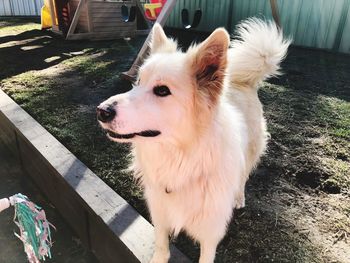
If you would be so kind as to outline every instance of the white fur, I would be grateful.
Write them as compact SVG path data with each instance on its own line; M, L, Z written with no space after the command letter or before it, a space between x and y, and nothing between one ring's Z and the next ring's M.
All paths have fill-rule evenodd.
M118 115L109 123L101 123L102 127L120 134L125 134L150 130L158 130L162 133L158 137L148 138L137 136L130 140L122 139L112 139L123 142L132 142L133 163L131 167L136 177L140 178L155 229L156 247L152 262L167 262L170 256L168 239L170 234L177 235L182 229L201 245L200 263L213 262L217 245L223 237L232 215L233 207L244 207L244 187L250 172L256 165L266 146L266 127L261 104L258 98L256 86L264 78L278 74L279 64L285 55L289 44L273 23L268 23L252 18L241 24L238 30L241 39L232 42L232 49L227 50L229 39L225 30L219 28L202 44L191 47L187 53L176 50L176 42L167 39L159 24L154 26L150 57L145 62L140 69L138 82L130 92L112 97L102 104L114 105ZM222 73L207 77L217 81L223 75L223 81L213 86L215 92L202 89L198 84L201 75L197 72L197 68L209 69L211 61L216 61L216 66L222 67ZM153 88L158 85L166 85L171 89L171 95L164 97L154 96ZM204 71L206 77L211 71Z

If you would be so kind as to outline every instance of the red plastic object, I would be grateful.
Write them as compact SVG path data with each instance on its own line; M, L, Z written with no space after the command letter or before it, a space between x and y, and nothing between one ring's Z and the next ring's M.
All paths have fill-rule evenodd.
M156 20L156 19L159 15L167 0L150 0L150 4L162 3L161 4L163 5L159 8L157 8L156 7L155 12L156 17L152 16L152 15L149 9L146 8L145 10L145 14L146 18L153 21Z

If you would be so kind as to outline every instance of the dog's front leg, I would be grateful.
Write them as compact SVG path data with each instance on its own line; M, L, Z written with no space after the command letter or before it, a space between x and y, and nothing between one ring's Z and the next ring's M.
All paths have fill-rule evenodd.
M235 202L236 203L235 207L236 209L240 209L245 207L245 183L241 188L239 192L236 196L235 199L236 199Z
M219 241L215 240L213 240L210 238L206 239L208 240L204 240L200 241L200 254L199 263L213 263L215 258L216 252L216 248L218 244Z
M152 258L151 263L167 263L170 257L169 242L169 232L167 228L163 226L155 224L155 251Z
M247 176L242 176L241 178L241 182L239 184L239 188L236 194L235 195L235 208L237 209L244 208L245 206L245 187L247 179L249 175Z
M226 226L229 218L228 211L231 210L227 210L220 213L223 211L215 211L211 216L207 216L206 218L199 222L197 222L194 228L189 228L185 230L192 236L200 243L200 254L199 263L213 263L215 258L217 246L225 234L226 230Z

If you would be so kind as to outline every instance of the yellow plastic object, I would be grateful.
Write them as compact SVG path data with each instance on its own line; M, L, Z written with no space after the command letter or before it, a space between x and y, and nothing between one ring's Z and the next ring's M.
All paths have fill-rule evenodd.
M160 8L162 7L162 3L151 3L147 4L144 4L144 9L147 10L147 8L150 12L152 18L155 19L157 18L155 10L156 8Z
M50 8L49 4L47 0L44 1L44 5L41 9L41 28L44 29L51 28L52 26L52 22Z

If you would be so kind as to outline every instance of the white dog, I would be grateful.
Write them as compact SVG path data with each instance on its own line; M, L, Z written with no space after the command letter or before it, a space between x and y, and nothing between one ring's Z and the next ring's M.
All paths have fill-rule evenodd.
M98 119L111 140L119 142L132 142L133 168L136 178L140 178L155 229L155 252L151 262L167 262L170 256L169 247L169 235L176 235L182 230L201 244L200 263L214 262L217 245L224 236L234 208L244 207L244 187L251 170L255 167L266 146L267 134L262 107L257 94L257 86L263 79L278 74L279 64L286 54L290 41L283 39L282 34L273 23L266 23L257 19L249 19L241 24L238 28L239 39L234 40L229 49L230 41L228 33L222 28L217 29L201 44L192 46L185 53L178 50L176 42L167 38L161 26L156 23L153 28L149 56L139 70L138 79L130 92L109 98L97 108Z

